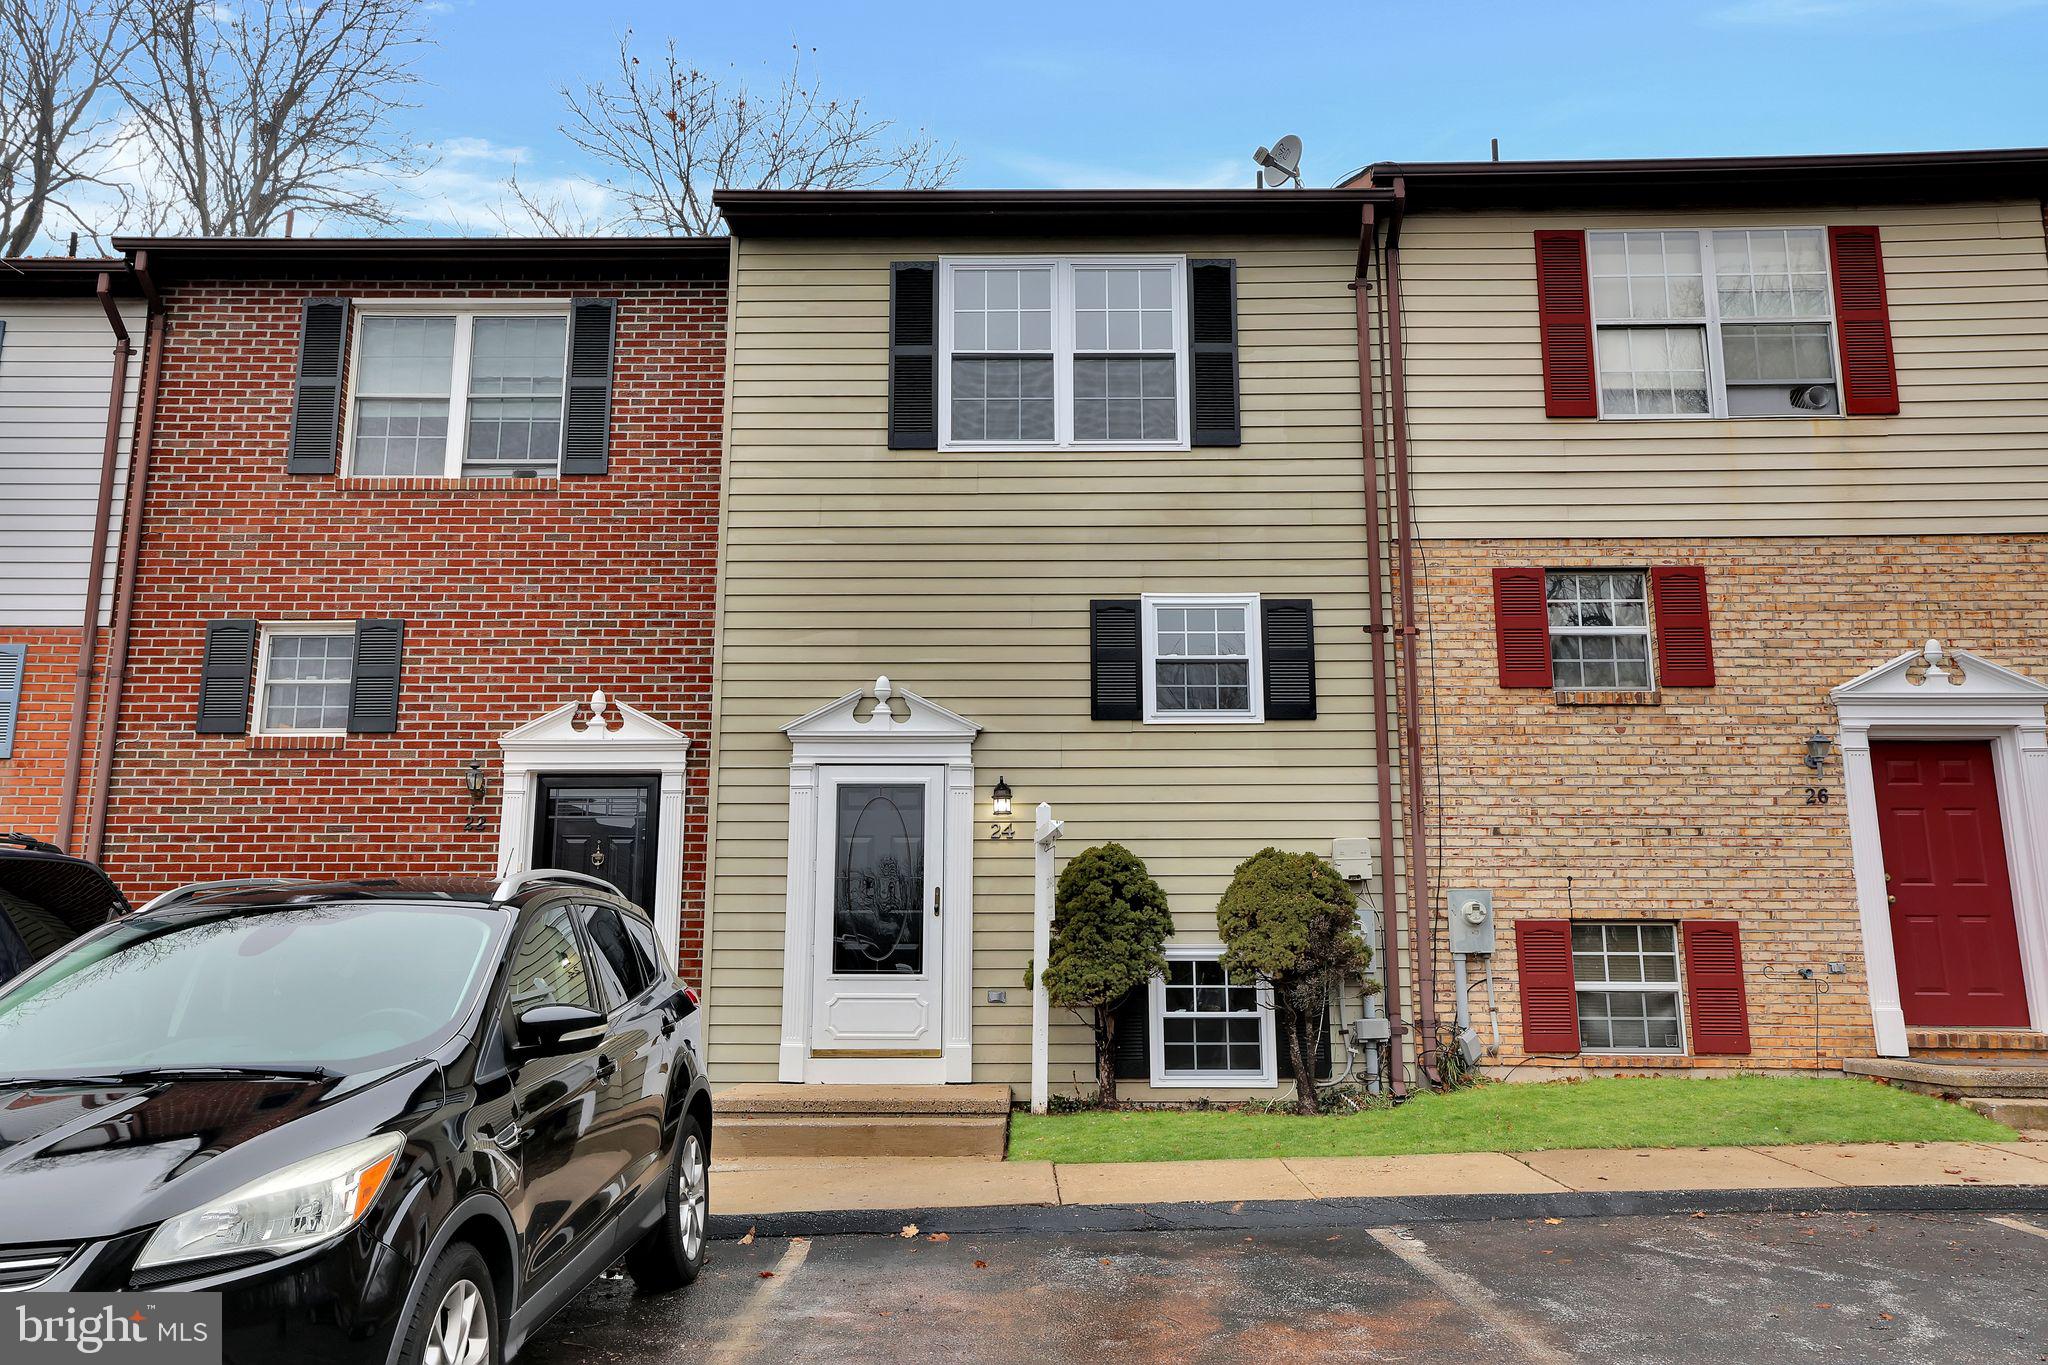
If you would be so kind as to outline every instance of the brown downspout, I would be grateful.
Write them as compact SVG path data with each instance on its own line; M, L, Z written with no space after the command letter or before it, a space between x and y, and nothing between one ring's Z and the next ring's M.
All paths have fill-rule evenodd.
M95 292L116 338L106 420L104 444L83 617L55 843L71 853L98 637L100 604L117 471L131 339L112 295L111 273L101 272Z
M1377 225L1372 204L1363 207L1359 255L1353 284L1358 332L1359 389L1364 437L1363 468L1367 510L1366 537L1368 607L1371 666L1368 700L1372 713L1383 946L1382 997L1389 1022L1388 1091L1397 1100L1406 1096L1406 1071L1399 1054L1403 1033L1396 900L1392 893L1394 832L1391 757L1386 718L1386 622L1380 517L1378 396L1373 374L1371 351L1372 290L1370 268L1377 246Z
M1416 1054L1426 1083L1437 1083L1435 1056L1437 1050L1433 905L1428 866L1427 829L1419 719L1420 703L1416 646L1412 502L1409 478L1400 286L1399 240L1405 209L1405 179L1397 176L1392 184L1393 208L1385 250L1386 364L1390 394L1396 558L1399 587L1399 659L1401 670L1401 718L1409 816L1407 827L1412 940L1415 948L1420 1038Z
M111 771L129 649L146 491L152 450L154 419L168 322L149 265L147 252L138 252L131 266L148 303L149 319L145 342L144 373L124 516L121 553L117 566L117 594L91 792L91 813L83 856L94 861L102 860L110 803Z

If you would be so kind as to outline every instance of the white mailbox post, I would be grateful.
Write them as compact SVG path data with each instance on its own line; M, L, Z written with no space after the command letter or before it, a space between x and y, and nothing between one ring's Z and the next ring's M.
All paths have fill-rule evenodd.
M1042 802L1036 808L1035 835L1035 892L1034 901L1031 1066L1031 1113L1046 1114L1049 1096L1049 1004L1042 976L1049 957L1055 886L1055 848L1063 829L1063 823L1053 820L1050 804Z

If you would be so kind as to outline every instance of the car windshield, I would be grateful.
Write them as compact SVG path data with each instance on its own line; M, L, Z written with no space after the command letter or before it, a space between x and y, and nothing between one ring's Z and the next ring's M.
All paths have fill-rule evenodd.
M120 921L94 933L0 993L0 1076L99 1073L183 1067L319 1067L347 1074L413 1059L437 1046L482 985L501 913L457 905L331 902Z

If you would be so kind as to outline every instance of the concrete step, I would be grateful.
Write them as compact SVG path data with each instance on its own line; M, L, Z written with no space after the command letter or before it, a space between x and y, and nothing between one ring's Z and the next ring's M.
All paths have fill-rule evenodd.
M731 1087L714 1093L715 1149L721 1161L743 1159L842 1160L852 1158L940 1158L1000 1161L1005 1154L1011 1093L1005 1085L895 1086L751 1084Z
M1936 1058L1849 1058L1842 1063L1845 1073L1871 1077L1922 1093L1960 1099L1983 1098L2048 1099L2048 1059L2020 1059L1985 1061L1953 1061Z
M2048 1099L2030 1098L2002 1098L1968 1097L1961 1101L1969 1108L1999 1123L2032 1137L2048 1137Z

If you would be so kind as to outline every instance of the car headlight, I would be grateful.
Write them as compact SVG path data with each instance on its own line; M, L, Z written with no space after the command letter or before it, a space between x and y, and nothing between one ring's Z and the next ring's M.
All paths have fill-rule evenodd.
M388 1132L297 1162L235 1190L212 1204L165 1221L151 1237L135 1265L139 1269L254 1251L280 1254L322 1242L348 1229L363 1217L390 1176L404 1143L403 1135Z

